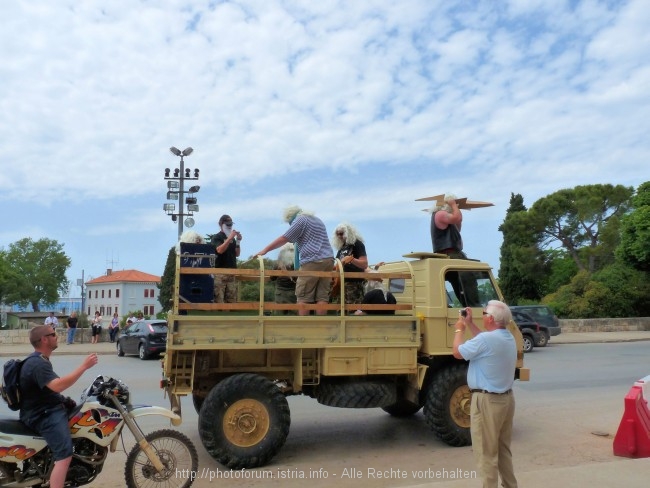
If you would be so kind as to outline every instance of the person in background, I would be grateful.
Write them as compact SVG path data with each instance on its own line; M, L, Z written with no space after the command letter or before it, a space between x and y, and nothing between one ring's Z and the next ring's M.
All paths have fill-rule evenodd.
M101 336L102 326L102 318L99 311L95 311L95 316L92 321L91 328L92 332L91 333L91 343L94 344L98 343Z
M140 311L138 311L136 315L136 318L134 322L139 322L145 320L144 317L143 313Z
M29 337L34 351L23 364L19 378L22 395L22 403L20 411L20 421L43 437L53 454L54 462L49 483L49 488L63 488L73 452L71 435L68 423L68 409L74 408L75 402L68 397L64 397L61 393L75 384L85 371L97 364L99 358L95 353L88 355L74 371L66 376L60 377L54 372L50 359L51 354L58 346L58 339L51 326L41 325L30 330Z
M358 232L355 227L347 223L339 223L336 228L331 240L332 246L337 251L336 258L340 260L343 265L343 269L344 273L353 272L363 272L368 266L368 261L365 246L361 236ZM345 303L356 304L361 303L364 297L364 286L365 280L362 278L345 278Z
M73 311L67 319L66 323L67 329L67 338L66 343L69 345L73 344L76 332L78 321L77 312Z
M115 341L116 336L119 330L119 323L118 314L116 311L113 315L111 322L109 325L109 338L111 343L114 343Z
M240 243L243 235L233 228L234 223L230 215L224 214L220 218L218 223L220 227L220 231L211 237L211 244L215 247L217 255L216 259L215 268L237 269L237 258L241 255ZM214 299L215 303L233 303L237 301L237 283L235 275L227 275L215 273L214 280Z
M284 211L284 221L290 225L289 230L277 238L255 255L263 256L268 252L278 248L289 242L295 243L297 249L299 269L303 271L332 271L333 253L328 238L326 227L322 220L296 206L289 206ZM331 282L331 277L299 276L296 283L296 296L298 304L315 304L328 305ZM300 309L298 315L308 315L310 310ZM326 315L327 309L317 310L317 315Z
M486 331L481 330L473 323L471 306L463 309L456 324L453 345L453 354L455 358L469 361L467 383L472 393L470 410L472 447L485 488L497 488L500 474L503 488L517 488L517 482L514 472L510 447L515 406L515 401L512 389L514 380L517 356L517 349L514 337L506 328L512 318L511 312L505 303L491 299L483 312L483 324ZM472 338L464 342L466 328L470 329Z
M54 328L58 327L58 320L55 315L54 312L50 312L48 317L45 320L44 325L46 325L50 326Z
M436 253L446 254L452 258L467 259L467 257L463 251L463 244L460 232L462 224L462 214L456 202L456 197L452 194L446 194L444 205L437 205L433 207L432 212L430 229L432 242L433 252Z

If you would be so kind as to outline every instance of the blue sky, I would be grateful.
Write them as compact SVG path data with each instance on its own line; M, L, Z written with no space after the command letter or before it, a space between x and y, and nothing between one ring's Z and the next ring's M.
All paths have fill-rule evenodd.
M34 0L30 2L1 2L0 143L2 150L0 248L25 237L57 239L72 261L69 279L101 277L107 269L137 269L160 276L178 228L162 210L166 197L165 167L176 168L180 160L169 152L170 146L195 148L185 167L201 169L195 230L202 234L216 232L219 215L230 213L243 237L242 256L252 255L287 229L280 217L285 206L295 203L323 218L330 233L341 220L355 224L364 238L371 263L398 259L406 252L431 250L427 205L414 199L446 192L496 204L492 207L465 212L463 234L467 254L497 266L502 236L497 229L504 218L511 192L522 194L526 205L560 189L599 182L635 186L650 179L650 10L648 2L531 0L477 1L136 1L87 2Z

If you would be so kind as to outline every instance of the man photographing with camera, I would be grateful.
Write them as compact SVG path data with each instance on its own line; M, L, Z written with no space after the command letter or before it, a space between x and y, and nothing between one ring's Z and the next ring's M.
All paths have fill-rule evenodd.
M459 318L455 325L453 352L455 358L469 361L467 383L472 393L470 413L472 445L484 487L497 487L500 474L504 488L517 488L517 482L514 473L510 446L515 405L512 389L516 367L517 349L514 337L506 328L513 316L505 303L491 299L483 311L483 323L485 331L480 330L472 320L472 308L460 309ZM466 327L472 334L472 338L464 342Z

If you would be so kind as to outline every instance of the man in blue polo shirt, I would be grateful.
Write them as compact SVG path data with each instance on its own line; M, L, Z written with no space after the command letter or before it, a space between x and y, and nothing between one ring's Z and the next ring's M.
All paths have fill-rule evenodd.
M516 366L517 352L515 339L506 328L513 316L505 303L491 299L483 312L483 324L486 331L480 330L472 320L472 311L469 307L465 309L466 316L460 316L456 324L453 346L453 354L455 358L469 361L467 380L468 386L472 392L471 408L470 412L472 445L483 482L483 488L497 488L500 474L504 488L517 488L517 482L514 473L510 446L515 405L512 389ZM470 328L473 338L463 343L466 328Z

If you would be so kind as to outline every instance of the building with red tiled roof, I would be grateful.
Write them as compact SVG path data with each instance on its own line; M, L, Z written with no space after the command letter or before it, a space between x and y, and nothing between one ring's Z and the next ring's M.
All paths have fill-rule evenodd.
M106 275L85 282L87 295L86 302L86 313L92 317L98 310L103 318L103 323L107 326L113 314L117 312L120 319L122 315L132 311L142 311L145 316L155 316L162 308L158 300L159 291L158 286L162 277L135 270L129 270L115 271L108 269Z

